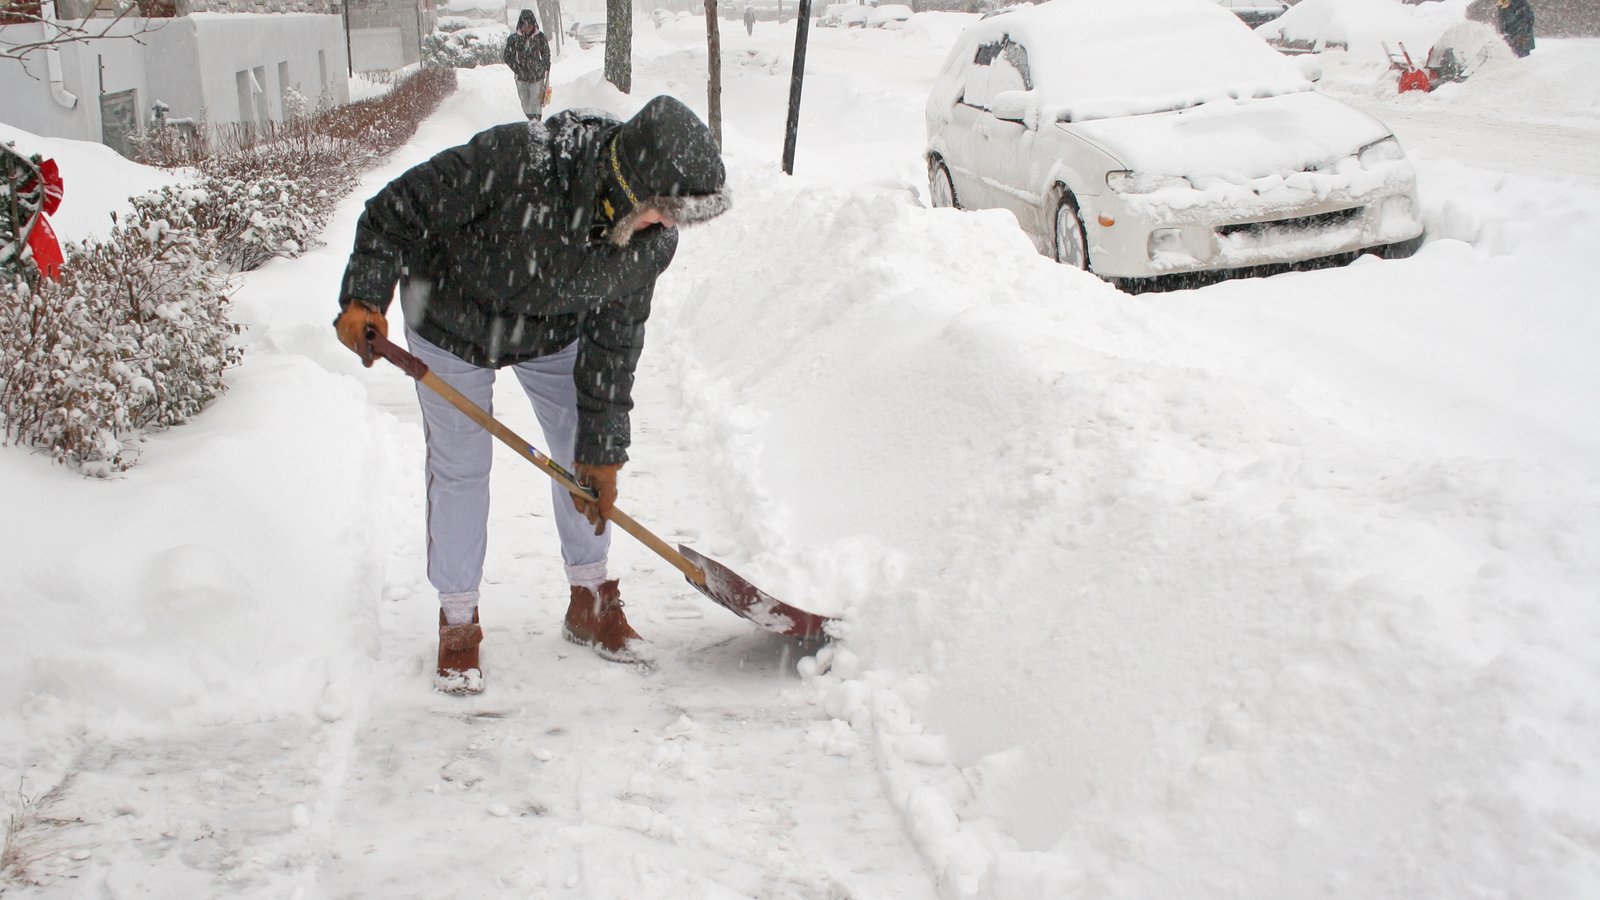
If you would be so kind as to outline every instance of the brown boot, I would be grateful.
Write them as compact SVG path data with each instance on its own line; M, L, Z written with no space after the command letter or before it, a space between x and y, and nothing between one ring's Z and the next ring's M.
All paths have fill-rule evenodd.
M648 663L644 640L631 628L624 614L618 581L611 580L601 584L597 591L572 585L571 597L563 628L563 636L569 641L592 648L598 655L609 660L628 663Z
M454 694L477 694L483 691L483 678L479 660L479 648L483 635L476 609L471 624L447 625L444 611L440 610L439 647L435 686L440 692Z

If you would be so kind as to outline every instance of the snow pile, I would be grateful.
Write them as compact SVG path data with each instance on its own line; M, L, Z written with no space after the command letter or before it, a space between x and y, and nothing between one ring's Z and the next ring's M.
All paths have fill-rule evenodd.
M956 896L1172 896L1200 884L1205 896L1288 896L1313 885L1337 893L1449 896L1486 883L1543 896L1580 897L1600 876L1595 856L1567 856L1564 830L1600 826L1600 798L1582 760L1597 749L1594 717L1600 670L1584 647L1600 630L1592 599L1600 563L1580 549L1600 539L1600 499L1593 469L1436 451L1394 431L1348 430L1263 363L1198 342L1186 299L1130 302L1099 282L1038 259L1002 214L922 212L894 199L776 185L747 188L742 212L690 247L663 322L700 418L734 425L714 440L731 468L759 482L754 520L772 524L767 552L797 567L782 591L848 608L850 667L819 665L811 687L831 717L872 729L897 801ZM1475 252L1524 253L1549 240L1550 286L1569 276L1581 239L1556 220L1521 248L1442 241L1413 261L1354 267L1358 281L1397 277L1419 289L1356 291L1424 333L1432 322L1462 321L1461 293L1420 290L1474 264ZM1306 315L1347 303L1340 272L1290 279ZM1517 363L1434 344L1431 367L1509 375ZM1478 295L1471 321L1521 322L1525 303ZM1545 310L1553 342L1564 323L1595 318L1573 299ZM1559 352L1562 379L1592 385L1600 372ZM789 255L830 262L801 280L779 274ZM1492 432L1520 403L1507 395L1508 409L1475 411L1471 425ZM1551 424L1583 413L1575 395ZM1592 422L1579 439L1593 453L1600 441ZM727 283L767 286L752 298Z
M1409 3L1402 0L1302 0L1275 19L1257 28L1257 33L1271 40L1307 43L1321 50L1331 44L1342 45L1351 53L1386 58L1385 45L1397 53L1402 42L1420 64L1426 57L1427 50L1448 27L1464 20L1472 0L1426 0L1420 3Z

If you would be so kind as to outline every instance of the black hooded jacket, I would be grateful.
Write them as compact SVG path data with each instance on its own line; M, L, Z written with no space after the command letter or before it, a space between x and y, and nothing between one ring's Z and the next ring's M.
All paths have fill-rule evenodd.
M1509 5L1499 8L1498 13L1499 27L1507 42L1518 57L1527 57L1535 47L1534 28L1534 11L1528 0L1510 0Z
M503 52L503 61L512 71L517 81L532 82L544 80L549 76L551 61L548 39L538 27L531 10L524 10L519 18L518 28L525 22L535 24L535 31L527 36L515 31L508 37Z
M406 322L425 339L475 365L496 368L554 353L577 340L576 382L579 414L576 460L590 465L625 462L630 438L631 390L656 279L674 258L678 232L658 227L639 233L623 248L605 242L597 215L598 197L610 188L601 175L600 154L621 123L594 112L565 111L544 122L496 126L404 173L367 201L339 296L341 309L354 299L385 311L401 277L411 282L403 293Z

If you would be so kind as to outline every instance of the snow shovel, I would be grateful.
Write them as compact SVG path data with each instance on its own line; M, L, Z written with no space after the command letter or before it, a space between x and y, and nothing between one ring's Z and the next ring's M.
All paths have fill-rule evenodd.
M685 574L688 582L716 603L770 631L807 640L825 638L824 627L830 619L791 606L762 591L725 566L681 544L675 549L615 506L607 518ZM374 352L450 402L461 412L541 470L569 492L594 500L595 493L578 482L574 474L559 465L430 371L421 360L369 328L367 339Z

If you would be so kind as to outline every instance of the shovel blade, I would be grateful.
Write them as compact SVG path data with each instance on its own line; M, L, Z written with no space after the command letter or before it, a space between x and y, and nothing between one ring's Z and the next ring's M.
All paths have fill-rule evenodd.
M705 585L694 585L714 602L767 630L803 639L816 640L826 637L824 627L831 619L789 605L760 590L725 566L680 543L677 550L705 574Z

